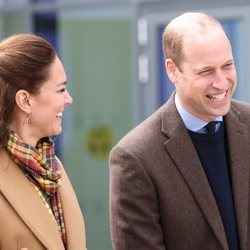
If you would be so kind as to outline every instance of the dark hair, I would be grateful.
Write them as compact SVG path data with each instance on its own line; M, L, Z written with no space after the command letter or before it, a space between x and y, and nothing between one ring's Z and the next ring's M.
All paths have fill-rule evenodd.
M50 43L44 39L34 34L20 34L16 35L13 35L5 39L0 42L0 146L5 145L8 137L8 125L10 124L16 104L15 99L15 95L18 90L23 89L33 94L38 93L41 86L49 77L49 69L56 57L56 51Z

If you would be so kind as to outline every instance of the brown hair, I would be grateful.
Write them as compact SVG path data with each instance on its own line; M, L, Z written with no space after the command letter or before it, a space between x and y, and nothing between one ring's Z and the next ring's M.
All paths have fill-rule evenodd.
M221 24L213 17L201 12L187 12L177 17L170 22L165 28L163 34L162 40L163 50L165 58L170 58L176 65L181 70L181 63L185 60L185 56L183 48L183 41L186 35L191 34L191 35L198 31L202 29L204 30L208 27L212 27L216 26L223 29Z
M0 146L5 145L8 137L8 126L11 121L16 103L15 100L15 95L18 90L23 89L33 94L38 93L41 86L49 77L49 67L53 62L56 57L56 52L52 45L44 39L34 34L19 34L8 37L0 42Z

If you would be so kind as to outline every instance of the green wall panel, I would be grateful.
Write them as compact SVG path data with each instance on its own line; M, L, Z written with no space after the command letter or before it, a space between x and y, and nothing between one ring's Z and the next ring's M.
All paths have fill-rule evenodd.
M127 20L81 20L66 18L61 18L59 24L59 49L68 77L68 88L74 100L73 105L66 110L64 119L63 146L63 162L78 196L85 217L88 249L93 250L112 250L110 238L108 194L109 191L108 156L111 147L131 128L132 122L132 73L131 22Z

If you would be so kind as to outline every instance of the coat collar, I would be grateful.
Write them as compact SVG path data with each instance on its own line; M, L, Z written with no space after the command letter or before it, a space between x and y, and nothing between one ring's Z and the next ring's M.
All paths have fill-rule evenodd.
M49 214L42 201L29 181L17 165L12 160L9 156L6 151L0 151L1 166L0 167L0 188L1 192L9 203L14 208L16 213L21 217L24 222L37 237L45 247L47 249L52 249L65 250L55 221ZM64 171L64 173L60 193L63 208L68 239L68 249L85 249L85 239L84 224L78 203L70 183Z
M162 110L162 131L168 138L165 143L165 147L178 168L194 196L202 211L207 220L219 241L224 249L228 249L228 247L223 225L216 202L206 176L199 159L191 139L176 109L174 102L174 96L172 95L170 99L165 105ZM232 178L233 193L235 203L236 217L238 228L240 244L243 249L247 249L247 219L249 183L249 145L250 139L248 133L248 129L247 125L240 122L238 118L239 113L232 109L225 118L225 122L228 136L228 140Z
M62 188L59 190L63 209L67 235L67 249L72 250L85 250L86 248L85 227L83 218L80 207L77 200L76 196L74 192L71 184L64 170L63 169L63 173Z
M2 193L16 212L30 229L47 249L54 249L63 250L64 248L55 220L49 215L47 210L41 199L36 192L34 188L26 177L17 165L10 158L6 151L0 151L0 158L6 159L0 164L5 167L1 169L0 176L0 188Z

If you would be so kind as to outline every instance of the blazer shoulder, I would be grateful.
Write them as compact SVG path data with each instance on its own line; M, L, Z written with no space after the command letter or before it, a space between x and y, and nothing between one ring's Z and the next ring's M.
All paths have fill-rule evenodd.
M245 101L236 100L232 100L231 107L233 109L235 109L241 112L246 112L250 113L250 103L244 102Z
M114 146L110 152L109 157L111 159L121 154L124 155L133 155L139 159L146 160L148 156L152 157L164 152L164 144L179 126L180 124L180 118L177 118L177 111L171 106L171 102L168 102L162 106L158 109L150 116L134 128L129 132Z
M123 145L135 145L135 142L146 145L151 145L162 139L166 139L166 135L176 130L176 128L181 124L181 120L178 113L174 103L174 99L172 95L167 102L160 107L149 116L145 120L140 123L129 132L123 136L123 138L116 144ZM168 133L166 133L166 130L171 131Z
M237 115L240 119L240 120L244 120L244 121L248 120L250 123L250 105L249 103L237 100L232 100L231 107L231 112Z
M124 145L129 146L131 146L140 143L144 144L156 137L159 137L161 132L162 117L161 116L161 109L156 110L153 114L137 125L126 134L118 141L117 145L124 146Z

